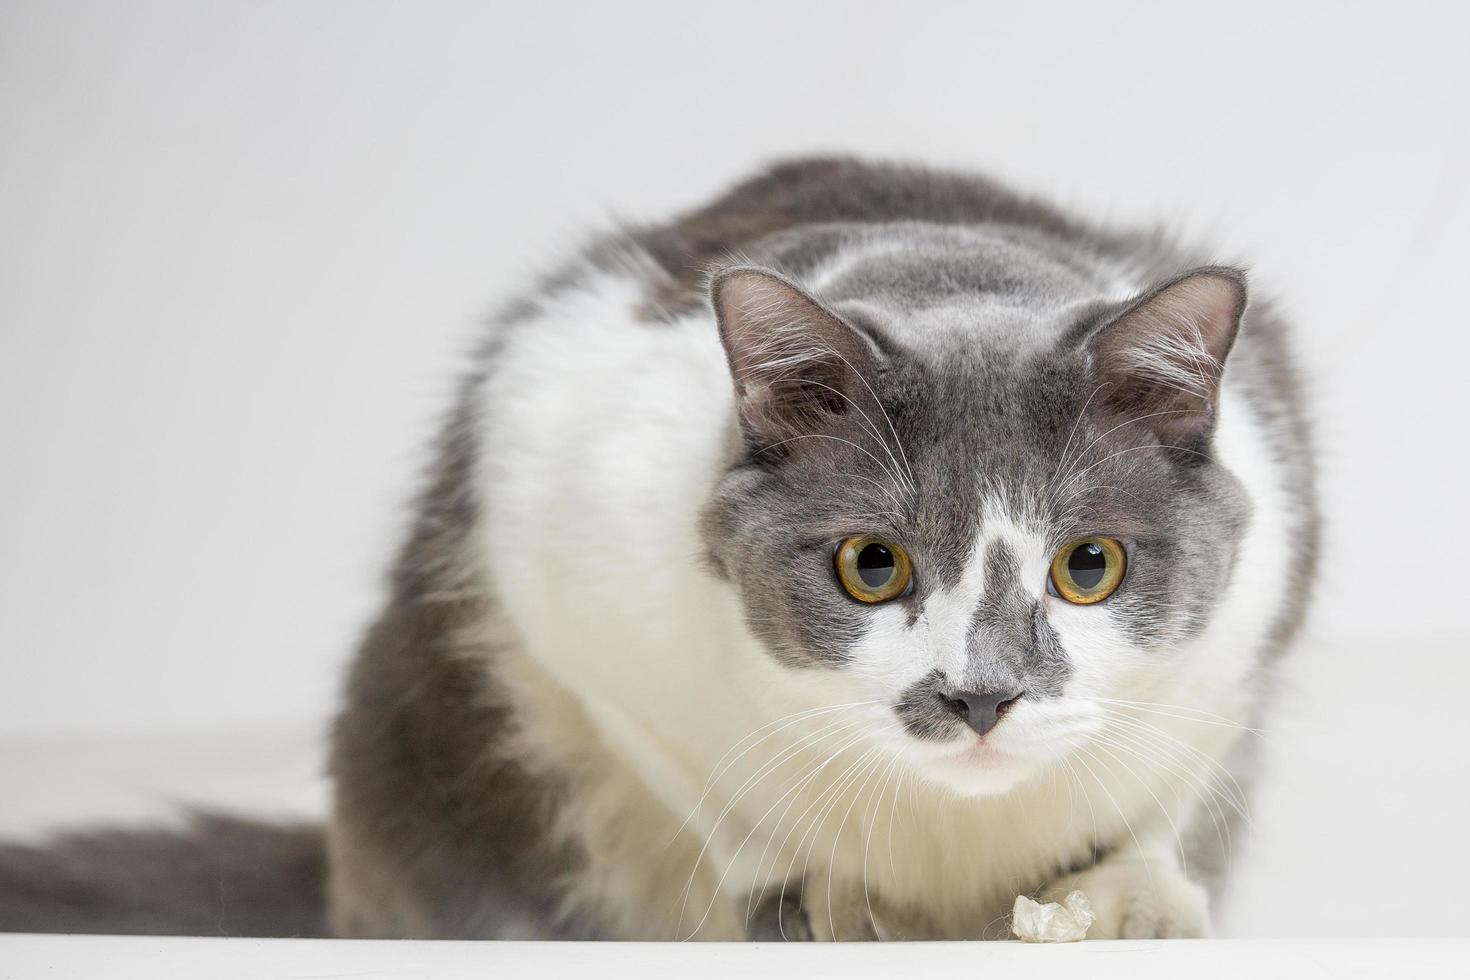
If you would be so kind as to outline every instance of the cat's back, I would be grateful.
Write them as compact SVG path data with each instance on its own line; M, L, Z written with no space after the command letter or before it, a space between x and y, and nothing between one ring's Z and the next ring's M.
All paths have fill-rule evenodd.
M634 227L598 239L575 260L517 303L496 325L481 364L488 403L518 425L565 426L575 435L586 431L589 416L608 422L648 415L655 422L699 421L727 417L729 381L706 298L709 275L720 265L755 256L799 280L854 245L852 237L865 229L927 225L959 229L986 227L1029 239L1029 247L1056 250L1059 261L1082 263L1127 254L1133 239L1107 235L977 175L836 157L798 160L775 165L708 203L663 224ZM605 424L597 436L610 450L620 448L618 434Z

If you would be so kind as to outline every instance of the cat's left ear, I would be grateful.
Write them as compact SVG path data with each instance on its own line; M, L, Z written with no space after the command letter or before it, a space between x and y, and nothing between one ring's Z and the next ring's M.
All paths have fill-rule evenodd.
M1089 336L1086 343L1100 396L1096 405L1117 416L1151 416L1151 424L1165 442L1186 443L1207 437L1214 428L1225 361L1233 346L1247 302L1246 279L1242 271L1227 267L1204 267L1171 279L1133 302Z
M851 424L853 415L879 415L869 378L875 377L878 356L870 341L803 289L776 273L756 267L734 267L718 273L711 283L711 297L735 388L736 405L744 435L751 447L779 458L822 451L822 440Z

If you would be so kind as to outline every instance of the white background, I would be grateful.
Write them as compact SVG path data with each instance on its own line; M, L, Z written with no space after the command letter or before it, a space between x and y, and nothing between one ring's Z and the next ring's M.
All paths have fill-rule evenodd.
M14 829L171 794L319 806L313 743L356 635L372 611L437 414L447 406L460 356L493 305L615 215L652 219L697 202L763 160L810 150L843 150L982 168L1096 217L1163 222L1214 242L1293 314L1319 420L1329 529L1318 608L1266 734L1271 762L1223 925L1232 935L1469 935L1465 686L1470 682L1470 604L1465 601L1466 268L1470 266L1470 9L1463 5L835 4L5 3L0 16L0 828ZM228 751L252 777L227 788L208 739L260 730Z

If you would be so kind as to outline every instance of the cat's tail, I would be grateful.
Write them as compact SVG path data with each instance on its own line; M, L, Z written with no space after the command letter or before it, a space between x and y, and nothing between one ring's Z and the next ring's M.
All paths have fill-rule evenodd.
M104 830L68 833L41 845L0 844L0 932L43 932L274 937L327 935L325 908L325 831L318 825L259 823L211 813L195 813L184 829Z

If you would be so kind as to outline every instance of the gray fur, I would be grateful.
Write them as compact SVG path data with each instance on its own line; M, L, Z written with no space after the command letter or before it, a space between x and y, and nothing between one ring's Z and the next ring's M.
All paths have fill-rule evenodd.
M951 585L983 521L981 486L1026 508L1062 542L1103 525L1127 531L1142 560L1119 596L1142 643L1161 651L1208 620L1213 582L1230 573L1232 549L1248 516L1233 480L1208 460L1208 433L1159 449L1158 428L1117 425L1117 401L1088 402L1101 362L1090 342L1132 308L1110 293L1118 272L1161 285L1208 260L1154 235L1097 229L973 175L832 158L783 163L668 224L631 228L595 243L580 261L507 309L479 354L441 438L411 533L390 578L391 596L358 653L333 735L331 768L337 793L329 832L331 925L339 935L388 937L615 937L609 922L558 914L558 901L587 858L550 837L550 820L575 785L567 774L530 768L511 749L517 706L474 662L493 661L516 640L498 619L496 602L462 548L485 507L473 478L478 445L473 406L498 353L547 296L577 286L585 268L627 268L639 255L652 260L641 309L650 330L708 304L707 283L736 256L795 285L832 259L882 249L852 263L814 300L872 356L859 371L908 451L913 488L894 486L894 515L874 517L871 487L845 474L876 475L860 453L872 440L835 404L806 403L857 445L811 440L799 449L773 454L750 434L705 509L710 568L734 582L770 652L795 669L837 668L864 627L863 610L832 587L832 544L852 527L904 537L928 572L902 602L915 614L932 591ZM1229 361L1258 415L1269 423L1301 508L1293 530L1294 584L1274 633L1278 650L1302 618L1316 541L1310 446L1280 323L1256 296ZM1010 588L998 590L972 630L972 682L1021 680L1029 697L1045 697L1064 680L1069 667L1037 606ZM952 678L930 677L894 706L913 734L935 738L958 721L938 715L933 695ZM66 847L49 855L29 852L3 894L64 872ZM85 891L63 892L38 917L82 924ZM1104 460L1071 486L1057 468L1069 444L1089 447L1080 467ZM165 924L120 913L107 921L120 930ZM757 917L764 931L789 919L790 910L776 906ZM212 924L181 914L173 930L213 932ZM993 555L996 578L1014 577L1013 561ZM852 376L820 375L853 393ZM118 891L118 902L141 902L137 892ZM303 911L303 933L320 921Z
M183 830L110 830L67 834L43 846L0 845L0 932L69 932L268 937L322 937L328 935L325 919L325 854L320 826L272 825L201 813Z

